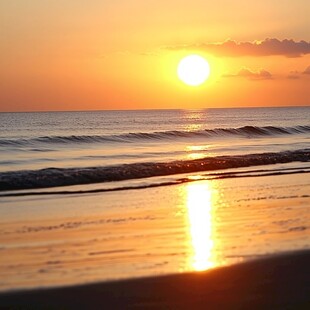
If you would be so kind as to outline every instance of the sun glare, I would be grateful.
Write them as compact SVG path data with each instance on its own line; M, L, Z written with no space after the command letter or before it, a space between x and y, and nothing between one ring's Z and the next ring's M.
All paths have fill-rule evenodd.
M210 68L209 64L206 59L198 55L189 55L181 60L178 66L177 72L179 79L185 83L186 84L192 86L198 86L204 83L208 78L210 74Z
M206 183L190 183L187 187L187 201L191 240L193 251L193 255L191 265L197 271L205 270L214 266L216 262L215 263L213 255L214 247L213 232L212 227L213 223L212 214L212 191Z

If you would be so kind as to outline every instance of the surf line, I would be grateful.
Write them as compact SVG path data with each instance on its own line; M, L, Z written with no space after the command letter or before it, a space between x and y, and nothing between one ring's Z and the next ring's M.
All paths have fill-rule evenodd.
M111 192L118 191L135 190L151 188L168 186L179 185L185 183L189 183L193 182L223 179L236 178L254 177L273 176L295 174L299 174L310 173L310 170L307 170L308 168L306 170L288 171L271 171L269 174L267 171L259 174L255 173L251 173L251 171L238 172L234 173L212 174L208 175L204 177L196 178L184 178L173 181L156 183L152 184L145 185L129 186L110 188L105 188L89 190L73 190L65 191L67 190L59 191L50 191L34 192L30 192L10 193L0 194L0 198L3 197L9 197L32 196L36 196L59 195L71 195L76 194L81 195L85 194L98 193ZM291 170L290 168L286 170Z

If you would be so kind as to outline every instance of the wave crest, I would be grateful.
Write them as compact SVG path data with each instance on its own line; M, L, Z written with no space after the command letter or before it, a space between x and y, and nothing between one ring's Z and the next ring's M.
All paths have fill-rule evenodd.
M238 128L222 128L210 129L195 131L169 131L145 133L143 132L131 133L115 135L85 135L77 136L79 135L61 136L45 136L27 139L24 138L20 139L2 139L0 142L0 146L9 146L15 145L19 146L37 144L57 144L80 143L127 143L140 141L157 140L163 141L166 140L188 138L202 138L223 137L236 136L248 138L263 136L292 135L310 133L310 126L281 127L269 126L262 127L252 126L246 126Z
M253 154L234 156L219 156L193 160L152 163L148 162L144 163L123 164L118 166L75 168L50 168L38 170L33 170L15 171L0 173L0 191L10 190L29 189L53 187L72 185L98 183L151 177L203 171L210 171L234 168L294 162L306 162L310 161L310 149L305 150L290 151L275 153L269 153Z

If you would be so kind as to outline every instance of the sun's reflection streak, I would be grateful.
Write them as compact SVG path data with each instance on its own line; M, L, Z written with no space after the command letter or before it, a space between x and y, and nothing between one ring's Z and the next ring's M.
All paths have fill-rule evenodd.
M190 259L190 267L195 270L200 271L205 270L212 267L216 264L213 253L214 249L214 240L212 222L212 192L208 183L204 182L191 183L186 187L187 191L187 202L188 218L190 239L192 250L192 255Z

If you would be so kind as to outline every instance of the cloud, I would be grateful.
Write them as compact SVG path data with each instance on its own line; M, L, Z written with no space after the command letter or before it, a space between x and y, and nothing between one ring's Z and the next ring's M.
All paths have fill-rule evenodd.
M305 70L300 72L301 71L294 70L296 71L291 71L287 77L289 79L299 79L305 77L305 75L310 75L310 66L308 66Z
M227 78L236 77L242 77L246 78L250 80L268 80L273 79L272 74L266 70L262 69L261 70L256 72L251 70L247 68L243 68L236 74L226 74L222 76L225 77L229 77Z
M258 57L267 56L280 55L293 58L296 57L300 57L305 55L310 54L310 42L302 41L297 42L291 39L279 40L275 38L270 39L268 38L262 41L246 42L237 42L232 40L228 40L224 42L218 43L203 43L171 47L167 48L176 50L185 49L192 49L194 48L203 50L206 52L220 56L236 57L247 56L251 56Z
M303 70L303 74L305 74L310 75L310 66L308 66L305 70L304 72Z

